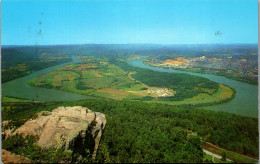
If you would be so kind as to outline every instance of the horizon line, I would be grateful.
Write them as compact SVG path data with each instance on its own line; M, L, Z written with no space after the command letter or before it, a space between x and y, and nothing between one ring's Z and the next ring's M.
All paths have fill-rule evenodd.
M39 44L33 45L35 44L21 45L16 44L8 45L0 45L1 46L54 46L71 45L229 45L234 44L232 45L237 44L259 44L257 43L189 43L185 44L187 43L181 44L173 44L165 43L167 44L157 43L84 43L80 44L74 43L76 44Z

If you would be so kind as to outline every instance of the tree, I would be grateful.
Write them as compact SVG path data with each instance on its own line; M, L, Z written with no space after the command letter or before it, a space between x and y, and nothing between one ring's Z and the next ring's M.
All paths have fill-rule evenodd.
M225 161L226 161L226 152L222 152L222 159L220 160Z

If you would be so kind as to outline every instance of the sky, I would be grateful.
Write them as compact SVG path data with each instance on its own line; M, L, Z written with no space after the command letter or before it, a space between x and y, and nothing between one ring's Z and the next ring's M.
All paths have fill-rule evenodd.
M258 4L257 0L33 0L1 0L1 45L45 45L68 44L88 44L92 43L99 44L131 44L136 43L169 44L207 44L254 43L258 43Z

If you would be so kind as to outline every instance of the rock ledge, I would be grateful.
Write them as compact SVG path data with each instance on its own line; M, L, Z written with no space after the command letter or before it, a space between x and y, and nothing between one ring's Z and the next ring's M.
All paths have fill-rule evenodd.
M16 130L13 134L34 135L38 136L39 138L36 144L43 148L48 148L52 147L57 148L65 148L65 150L72 150L76 152L81 152L86 150L84 149L89 149L92 154L92 158L95 158L101 136L106 124L106 119L104 114L98 112L94 112L89 109L85 107L77 106L72 107L59 107L55 109L51 112L43 111L37 114L36 119L29 120L22 126Z

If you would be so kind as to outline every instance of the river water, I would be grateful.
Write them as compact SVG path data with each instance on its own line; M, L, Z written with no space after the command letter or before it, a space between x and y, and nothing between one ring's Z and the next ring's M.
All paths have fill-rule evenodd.
M139 60L134 60L127 62L132 65L136 67L146 68L157 71L164 72L184 73L203 77L207 78L218 83L224 84L230 86L236 90L236 95L234 99L228 103L224 104L217 105L209 107L205 107L208 109L218 111L223 111L237 114L252 117L258 117L258 86L253 85L225 78L225 77L207 74L194 73L182 71L173 70L145 65L143 63L143 59ZM51 89L39 88L28 85L28 83L32 78L46 74L60 67L70 64L79 62L82 60L75 57L73 57L73 61L68 63L63 64L37 71L27 76L16 79L2 84L2 95L5 96L17 97L22 98L39 101L66 101L73 100L92 99L95 97L86 96L67 92Z
M10 96L28 99L38 101L64 101L88 99L92 99L93 97L76 94L57 90L51 89L39 88L28 85L28 83L32 78L46 74L60 67L62 67L69 64L80 62L82 60L75 57L73 57L73 61L68 63L62 64L37 71L29 75L19 78L7 82L2 84L2 96Z
M169 69L151 66L143 64L144 59L140 59L138 60L134 60L127 62L131 65L137 67L150 69L156 71L164 72L183 73L203 77L211 80L218 83L224 84L233 88L236 90L236 94L235 98L231 101L227 103L208 107L203 107L205 108L216 111L223 111L240 115L252 117L258 117L258 86L246 83L233 80L220 76L218 76L210 74L205 74L188 72L175 70L171 70Z

